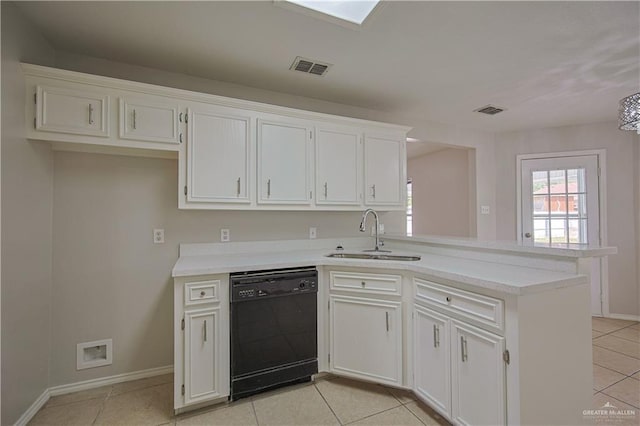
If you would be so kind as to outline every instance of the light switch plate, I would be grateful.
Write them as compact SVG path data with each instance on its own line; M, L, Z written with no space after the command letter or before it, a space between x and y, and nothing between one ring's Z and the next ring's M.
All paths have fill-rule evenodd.
M489 215L490 213L490 206L483 206L485 205L481 206L481 214L485 215Z
M317 229L316 227L310 227L309 230L309 238L312 239L316 239Z
M162 244L165 242L164 235L164 229L153 229L153 243L156 244Z
M221 229L220 232L220 238L221 242L229 242L230 240L230 230L228 229Z

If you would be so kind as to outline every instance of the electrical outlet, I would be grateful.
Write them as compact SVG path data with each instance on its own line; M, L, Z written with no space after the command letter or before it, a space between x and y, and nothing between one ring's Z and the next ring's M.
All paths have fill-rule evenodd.
M228 229L221 229L220 232L220 238L221 242L229 242L230 240L230 230Z
M490 213L490 206L483 205L482 207L481 205L481 214L485 215L489 215Z
M164 233L164 229L153 229L153 243L156 244L163 244L165 241Z
M316 239L317 229L316 227L310 227L309 230L309 238L312 239Z
M381 234L381 235L385 233L385 228L383 223L380 223L379 226L379 234Z

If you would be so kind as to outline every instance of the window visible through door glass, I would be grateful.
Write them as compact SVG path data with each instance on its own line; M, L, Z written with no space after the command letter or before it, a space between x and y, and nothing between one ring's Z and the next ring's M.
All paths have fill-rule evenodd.
M584 167L575 169L545 170L531 171L533 218L533 233L534 241L538 243L573 243L588 244L587 225L587 199Z

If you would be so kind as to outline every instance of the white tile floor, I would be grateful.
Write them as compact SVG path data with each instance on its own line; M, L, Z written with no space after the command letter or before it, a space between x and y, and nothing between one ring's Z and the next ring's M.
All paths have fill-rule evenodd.
M95 424L140 425L322 425L366 424L373 425L430 425L447 424L441 417L420 402L409 392L328 376L319 379L315 382L280 389L225 405L207 408L178 416L172 415L172 375L165 375L51 398L32 420L31 425L91 425ZM597 409L608 403L622 410L635 410L636 416L623 418L585 418L585 424L640 425L640 324L636 322L597 318L592 321L593 336L594 384L593 409Z

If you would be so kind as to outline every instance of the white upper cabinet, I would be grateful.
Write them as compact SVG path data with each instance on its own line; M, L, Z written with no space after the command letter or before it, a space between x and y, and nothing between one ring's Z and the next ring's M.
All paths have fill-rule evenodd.
M361 205L362 145L362 132L358 129L349 129L336 127L316 126L315 139L316 148L315 152L316 176L316 204Z
M119 136L123 139L175 144L180 144L180 113L178 103L174 100L148 96L139 97L121 97L119 104L120 119Z
M258 203L265 204L299 204L310 205L312 196L310 182L311 178L312 129L307 123L292 121L270 121L259 119L258 124L258 133L257 137L258 151Z
M406 196L406 172L405 167L406 161L404 149L405 142L397 139L368 135L365 136L364 151L365 197L365 205L370 206L403 206Z
M36 93L36 106L35 129L41 131L103 137L109 137L109 110L110 98L107 94L98 92L88 88L83 90L61 87L51 87L38 85Z
M204 203L202 202L251 203L251 159L254 146L254 122L250 115L241 115L240 111L208 105L202 105L189 109L186 153L187 159L187 189L186 194L187 202Z
M27 64L22 64L25 73L26 105L26 138L51 142L54 150L89 152L178 159L178 208L183 209L277 210L319 210L352 211L373 207L379 210L403 210L406 197L406 169L405 142L407 127L330 115L117 79Z

